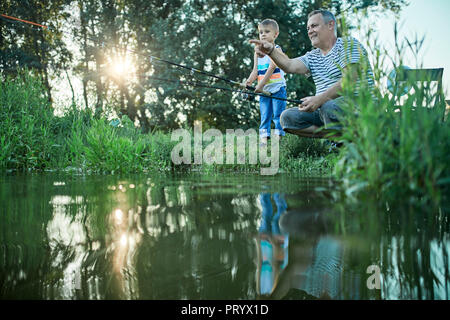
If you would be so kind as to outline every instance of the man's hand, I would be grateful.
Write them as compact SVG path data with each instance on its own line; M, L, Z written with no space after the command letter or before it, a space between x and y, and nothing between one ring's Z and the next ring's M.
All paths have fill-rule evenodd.
M255 51L259 58L260 57L261 58L273 51L274 47L274 45L267 41L263 40L249 40L250 43L255 45Z
M325 101L322 101L322 99L320 95L318 96L311 96L300 99L304 102L298 107L300 111L309 112L313 112L319 108Z

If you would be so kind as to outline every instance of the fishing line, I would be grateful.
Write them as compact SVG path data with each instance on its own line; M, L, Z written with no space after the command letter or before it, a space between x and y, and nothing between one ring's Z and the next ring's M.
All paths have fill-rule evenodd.
M188 66L177 63L167 60L154 56L150 55L142 54L136 51L130 49L126 49L129 51L138 55L144 56L150 58L151 63L153 59L154 60L166 63L177 67L186 69L192 72L198 73L210 77L227 82L235 86L244 87L249 90L254 90L257 88L250 86L245 86L241 83L228 79L222 76L218 75L205 71L201 70ZM266 95L270 95L270 93L266 92L265 93Z
M265 97L274 99L293 103L297 104L301 104L303 100L296 100L278 97L270 96L266 95L262 93L258 93L251 91L247 91L215 86L199 82L195 82L186 80L182 80L168 79L159 77L151 76L142 76L140 77L147 78L150 80L154 80L173 83L177 84L186 85L197 87L227 91L255 96Z

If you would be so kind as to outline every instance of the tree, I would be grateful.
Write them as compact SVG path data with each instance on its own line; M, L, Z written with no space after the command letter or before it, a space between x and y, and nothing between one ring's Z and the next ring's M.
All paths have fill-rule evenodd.
M43 1L27 0L23 1L13 0L4 0L0 5L0 12L12 16L46 25L51 31L28 24L7 19L2 19L0 25L0 66L5 74L17 74L18 68L26 67L35 69L41 75L47 90L48 99L51 101L51 90L49 79L52 73L57 73L66 68L72 57L65 44L62 40L62 31L63 23L68 14L63 10L70 0L47 0Z
M126 115L146 131L158 128L166 130L183 126L193 127L194 120L202 120L205 127L209 126L221 129L240 127L244 129L259 125L258 102L246 102L237 94L161 81L155 78L200 81L205 84L228 85L210 78L159 62L153 56L213 73L240 82L249 75L253 62L253 48L247 40L257 37L257 24L265 18L275 18L280 26L280 35L277 42L290 57L299 56L312 49L306 30L307 14L314 9L327 8L336 13L338 20L353 10L365 9L398 11L406 4L406 0L308 0L302 1L284 0L216 1L198 0L176 1L148 0L64 0L26 1L6 0L0 4L0 11L38 22L45 23L51 27L50 33L20 23L7 25L4 20L0 25L0 65L5 72L15 73L17 68L26 66L35 68L43 77L50 98L49 72L57 73L70 68L82 81L85 106L94 109L97 116L104 116L112 109L120 115ZM314 94L314 86L311 79L287 74L289 98L298 98ZM71 35L81 57L70 66L72 54L62 40L63 27L71 26L72 31L64 31L66 35ZM133 71L128 77L111 71L120 59L130 62L129 71ZM88 101L93 96L94 102Z

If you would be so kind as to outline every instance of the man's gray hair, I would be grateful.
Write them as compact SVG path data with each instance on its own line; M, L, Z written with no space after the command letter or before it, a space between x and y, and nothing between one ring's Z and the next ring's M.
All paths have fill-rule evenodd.
M325 23L326 24L327 24L331 21L334 21L334 32L336 37L337 35L337 24L335 16L330 11L322 9L318 9L313 11L308 14L308 19L312 16L317 14L321 14Z

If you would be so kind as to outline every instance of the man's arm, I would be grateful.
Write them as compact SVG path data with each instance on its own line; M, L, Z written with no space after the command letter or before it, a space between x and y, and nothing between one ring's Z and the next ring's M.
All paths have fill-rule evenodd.
M358 70L359 64L350 64L343 69L343 77L337 82L323 93L316 96L306 97L302 99L303 103L299 106L299 110L308 112L312 112L316 110L325 103L329 100L335 99L341 96L343 79L350 73L350 81L353 82L357 81L358 77Z
M310 72L301 60L297 59L291 59L286 55L282 52L274 47L274 45L269 42L262 40L250 40L250 43L255 44L255 52L260 56L269 55L269 56L277 66L284 70L287 73L306 74Z
M342 79L341 79L321 94L314 96L307 97L300 99L304 102L299 106L299 111L313 112L329 100L335 99L340 96L340 92L342 89Z

